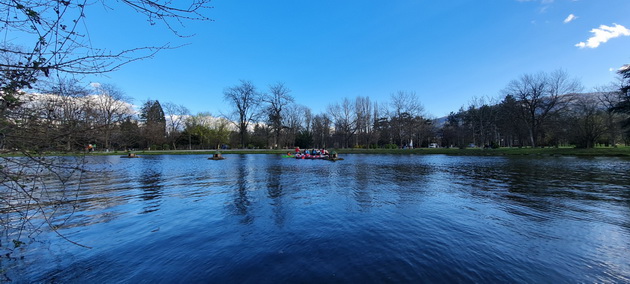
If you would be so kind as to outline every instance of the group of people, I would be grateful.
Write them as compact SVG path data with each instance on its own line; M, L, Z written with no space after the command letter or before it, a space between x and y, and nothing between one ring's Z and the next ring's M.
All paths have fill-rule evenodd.
M298 147L296 147L294 156L297 158L323 158L328 157L329 153L328 150L324 149L310 149L302 150ZM287 153L287 155L292 156L291 153Z

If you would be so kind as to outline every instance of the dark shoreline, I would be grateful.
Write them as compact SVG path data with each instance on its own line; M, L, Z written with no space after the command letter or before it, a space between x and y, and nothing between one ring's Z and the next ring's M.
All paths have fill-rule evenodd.
M339 155L350 154L384 154L407 155L433 155L438 154L442 155L465 156L578 156L601 157L630 157L630 147L605 147L588 149L570 148L560 148L549 147L545 148L504 148L492 149L470 148L465 149L449 148L427 148L405 149L363 149L357 148L335 149L329 149L329 151L336 151ZM226 150L140 150L131 152L140 155L210 155L219 152L225 155L236 154L285 154L289 152L293 153L294 149L282 149L278 150L262 149L228 149ZM124 151L118 151L102 152L98 151L89 153L82 152L68 153L51 152L37 153L32 153L33 156L75 156L86 155L90 156L111 155L123 155L129 152ZM23 153L6 153L1 156L23 156Z

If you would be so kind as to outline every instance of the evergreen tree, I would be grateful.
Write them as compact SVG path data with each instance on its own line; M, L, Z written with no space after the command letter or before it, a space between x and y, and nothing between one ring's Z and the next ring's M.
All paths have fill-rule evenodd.
M166 129L166 121L164 112L158 100L147 100L144 104L141 110L140 117L144 125L143 135L145 140L145 146L151 148L156 149L156 146L161 149L162 145L165 141Z
M623 126L626 127L630 135L630 64L627 64L620 68L617 74L621 75L621 84L620 91L621 101L612 109L616 112L620 113L624 113L628 115L624 121Z

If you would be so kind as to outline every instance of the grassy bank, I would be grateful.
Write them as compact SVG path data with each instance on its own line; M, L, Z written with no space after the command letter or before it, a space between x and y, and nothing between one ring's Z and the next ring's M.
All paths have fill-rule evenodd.
M505 155L510 156L524 155L541 156L583 156L624 157L630 157L630 147L605 147L588 149L564 148L509 148L487 149L473 148L465 149L443 148L393 149L328 149L331 151L335 151L340 154L382 154L423 155L438 154L468 156L501 156ZM139 155L213 155L217 150L161 150L143 151L132 151ZM270 150L268 149L230 149L219 151L225 155L234 154L285 154L288 152L293 152L293 149ZM88 155L126 155L127 152L121 151L112 151L108 152L93 152ZM57 153L52 152L44 154L53 156L62 155L80 155L85 153ZM6 153L1 156L19 156L22 154L16 153Z
M471 148L467 149L441 148L395 149L355 149L351 148L345 149L328 149L331 151L335 151L340 154L407 154L424 155L433 154L483 156L516 155L560 156L621 156L630 157L630 147L619 147L615 148L609 147L604 148L580 149L566 147L564 148L551 148L507 148L489 149ZM166 150L164 151L136 151L135 153L142 155L187 155L191 154L200 155L211 155L215 153L215 150L196 150L192 151L186 150ZM228 150L221 150L220 152L226 155L233 154L285 154L294 150L290 149L272 150L266 149L232 149ZM103 154L116 155L126 154L123 152L111 153L95 153L95 155Z
M341 154L359 153L398 154L439 154L452 155L489 156L512 155L528 155L551 156L625 156L630 157L630 147L621 147L613 148L611 147L603 148L581 149L571 148L551 148L506 148L490 149L472 148L464 149L444 148L430 149L426 148L412 149L340 149L336 151Z

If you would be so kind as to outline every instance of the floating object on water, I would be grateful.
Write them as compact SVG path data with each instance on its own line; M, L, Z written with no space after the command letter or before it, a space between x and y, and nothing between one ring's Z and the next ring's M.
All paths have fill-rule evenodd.
M139 158L142 156L137 155L134 153L129 153L128 155L120 156L120 158Z
M339 158L337 153L335 152L333 152L328 158L327 160L334 161L343 160L343 158Z
M214 156L207 159L211 160L222 160L226 158L224 157L223 157L221 153L216 153L212 155Z
M295 157L297 159L326 159L329 157L326 155L319 155L301 154L296 154Z
M343 160L343 158L339 158L335 152L334 154L328 155L318 155L300 154L296 154L295 157L297 159L302 159L321 160L325 160L334 161Z

